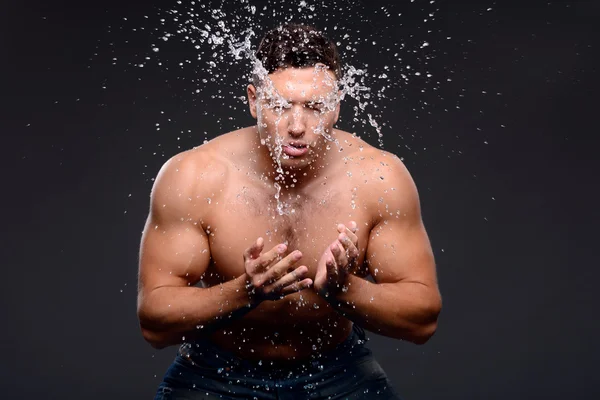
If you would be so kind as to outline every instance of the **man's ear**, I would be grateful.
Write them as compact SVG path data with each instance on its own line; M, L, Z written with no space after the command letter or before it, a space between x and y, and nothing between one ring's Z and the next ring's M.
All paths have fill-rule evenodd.
M342 90L338 91L338 99L339 99L336 107L335 114L334 124L337 123L339 116L341 104L341 102Z
M256 88L253 84L249 84L247 87L247 93L250 111L251 114L254 119L257 119L257 114L256 105L257 101L256 92Z

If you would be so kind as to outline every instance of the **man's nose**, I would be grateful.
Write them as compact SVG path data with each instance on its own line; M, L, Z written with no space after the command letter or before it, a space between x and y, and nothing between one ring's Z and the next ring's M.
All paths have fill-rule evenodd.
M305 132L305 123L303 113L301 109L297 107L294 107L288 118L289 118L288 125L288 130L289 134L295 137L301 137Z

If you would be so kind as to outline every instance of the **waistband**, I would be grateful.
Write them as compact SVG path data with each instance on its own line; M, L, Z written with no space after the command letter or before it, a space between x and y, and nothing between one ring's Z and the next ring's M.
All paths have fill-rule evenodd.
M271 375L274 373L286 375L301 373L306 373L322 371L326 365L338 362L343 362L371 352L365 347L367 340L364 329L353 323L352 329L347 338L333 349L326 352L312 354L310 358L296 362L259 361L242 359L234 354L219 347L209 340L199 340L189 343L182 343L177 354L193 364L221 371L229 371L233 369L241 369L261 374L267 374Z

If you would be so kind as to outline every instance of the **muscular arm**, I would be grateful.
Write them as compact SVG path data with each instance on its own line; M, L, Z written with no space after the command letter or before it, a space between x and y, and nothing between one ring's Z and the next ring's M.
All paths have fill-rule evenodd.
M366 252L366 262L376 284L350 274L346 292L340 292L333 303L336 308L347 317L370 331L390 337L406 340L418 344L424 344L434 333L437 326L437 318L441 309L441 296L438 288L434 258L428 237L422 221L417 190L409 173L399 159L389 156L382 158L389 166L380 173L384 180L375 179L378 183L380 195L375 206L377 213L376 223L369 236Z
M195 287L208 267L210 260L210 250L207 236L201 225L202 216L206 211L206 196L197 191L210 193L212 183L210 177L202 179L203 172L215 169L215 165L200 166L185 153L171 159L161 168L152 191L150 212L143 232L140 250L138 296L137 311L143 336L154 348L161 348L204 335L229 318L243 314L250 310L248 295L245 287L246 279L244 275L222 284L208 288Z

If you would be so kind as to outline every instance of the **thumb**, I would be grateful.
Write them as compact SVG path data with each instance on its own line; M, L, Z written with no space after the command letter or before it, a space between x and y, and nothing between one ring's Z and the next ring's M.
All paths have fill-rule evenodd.
M325 284L326 279L327 275L327 271L325 262L324 262L317 264L317 269L313 283L316 288L320 287Z
M264 238L260 237L245 251L244 256L245 259L257 259L264 248Z

